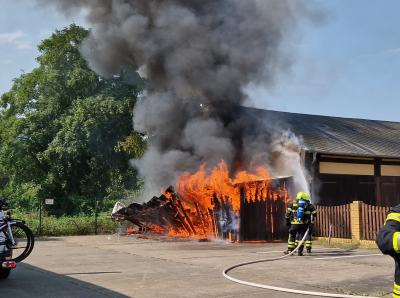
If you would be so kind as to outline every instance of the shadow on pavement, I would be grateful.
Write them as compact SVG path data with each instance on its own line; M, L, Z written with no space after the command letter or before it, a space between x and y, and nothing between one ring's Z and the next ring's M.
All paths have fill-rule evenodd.
M43 236L38 237L37 235L35 238L35 242L46 241L62 241L62 238L60 237Z
M50 272L28 264L20 263L17 267L11 274L9 278L4 280L0 280L0 289L1 297L57 297L75 297L73 298L108 297L124 298L129 297L118 293L86 282L75 279L71 277ZM107 274L112 272L103 272Z
M120 274L123 272L119 271L96 271L94 272L80 272L66 273L62 274L65 276L82 275L95 275L112 274Z

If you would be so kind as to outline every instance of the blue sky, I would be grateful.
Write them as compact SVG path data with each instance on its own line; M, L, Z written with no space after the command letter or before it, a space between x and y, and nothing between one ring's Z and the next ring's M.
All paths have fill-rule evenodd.
M290 71L279 75L274 87L250 86L249 91L252 104L257 107L293 112L361 118L400 121L400 19L398 15L400 8L400 1L392 0L332 0L328 1L316 0L326 13L325 21L318 25L305 23L299 28L301 35L294 38L285 46L295 54L295 62ZM20 75L22 71L28 72L36 65L35 58L38 54L35 46L55 29L63 27L73 22L84 25L82 15L65 17L49 7L41 7L28 0L0 0L0 94L10 88L12 79Z
M40 41L49 36L56 29L62 28L73 22L84 25L82 16L71 16L67 18L60 14L54 9L47 7L42 7L37 5L34 0L0 0L0 94L8 90L11 86L13 78L17 77L23 72L28 72L34 68L37 64L35 59L39 54L36 48Z

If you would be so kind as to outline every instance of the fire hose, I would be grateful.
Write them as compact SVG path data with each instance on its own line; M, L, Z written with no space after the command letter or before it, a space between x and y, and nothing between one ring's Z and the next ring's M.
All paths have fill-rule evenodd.
M309 232L309 228L307 230L297 247L293 251L286 255L274 258L261 259L253 261L249 261L241 263L236 264L224 269L222 273L224 277L234 282L245 285L253 287L261 288L276 291L296 294L305 295L325 297L348 298L379 298L372 296L362 296L339 294L329 293L309 291L305 291L274 286L256 283L246 281L235 278L228 275L229 272L234 269L240 267L252 264L264 262L270 262L280 260L288 257L292 255L298 251L298 250L303 244Z

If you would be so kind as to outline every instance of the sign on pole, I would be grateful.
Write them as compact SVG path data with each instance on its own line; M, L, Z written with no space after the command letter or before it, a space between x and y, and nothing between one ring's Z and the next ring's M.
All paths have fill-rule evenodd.
M45 204L48 205L54 205L54 199L45 199Z

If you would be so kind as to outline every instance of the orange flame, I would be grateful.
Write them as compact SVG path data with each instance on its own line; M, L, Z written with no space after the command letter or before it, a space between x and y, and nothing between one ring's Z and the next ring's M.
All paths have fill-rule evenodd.
M175 198L171 193L164 193L167 199L172 202L176 209L176 216L182 224L181 226L175 226L166 230L162 227L155 225L151 225L151 230L159 234L166 233L170 236L176 237L209 238L211 237L220 238L222 232L225 239L233 240L234 235L237 231L238 227L230 227L225 231L221 231L220 220L221 222L221 210L225 210L224 214L225 218L230 216L230 223L238 221L242 197L249 201L252 200L263 200L269 193L269 198L277 199L279 194L279 198L287 199L287 195L286 190L280 191L278 193L272 192L271 185L272 179L265 167L257 167L252 171L247 171L241 170L231 177L227 164L223 161L209 171L205 163L194 173L184 172L177 180L175 188L179 197Z
M221 161L218 165L213 168L208 175L204 163L196 173L192 174L185 172L179 177L176 184L176 188L181 197L185 198L185 202L193 205L196 202L205 209L212 208L212 202L211 198L215 195L218 197L228 197L232 202L233 211L240 211L240 190L237 186L237 184L255 181L270 181L271 177L266 169L262 167L257 167L253 173L246 171L241 171L236 174L234 178L230 178L228 167L224 161Z

